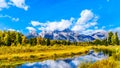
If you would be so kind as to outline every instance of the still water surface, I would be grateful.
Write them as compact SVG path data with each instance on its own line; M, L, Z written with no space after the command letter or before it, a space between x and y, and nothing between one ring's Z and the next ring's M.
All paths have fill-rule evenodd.
M81 63L86 62L93 62L93 63L99 60L105 59L109 56L105 55L103 52L99 52L97 53L93 51L95 50L90 50L88 54L82 56L72 57L74 58L69 58L54 60L46 60L41 62L27 63L20 65L22 66L18 66L15 68L77 68Z

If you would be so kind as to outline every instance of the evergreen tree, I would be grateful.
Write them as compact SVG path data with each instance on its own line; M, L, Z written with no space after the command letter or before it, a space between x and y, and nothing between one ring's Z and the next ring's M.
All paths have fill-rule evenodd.
M22 45L25 45L27 42L27 38L24 36L22 36Z
M14 43L15 45L16 40L16 36L17 32L13 31L8 31L7 34L8 34L10 38L11 44Z
M29 41L30 44L32 45L36 45L37 43L37 39L35 38L31 38Z
M0 31L0 45L2 45L2 31Z
M42 42L42 38L40 37L35 38L37 39L37 45L40 45Z
M2 44L2 40L0 35L0 46Z
M119 39L117 31L115 34L115 44L118 45L119 45Z
M112 35L111 41L112 45L119 45L119 39L117 31L116 33Z
M16 36L16 44L21 44L22 40L21 34L19 33L17 33Z
M46 45L46 41L47 40L43 39L42 38L41 45Z
M111 44L114 45L115 45L116 41L116 38L114 33L111 38Z
M51 45L50 44L50 39L47 39L47 46Z
M111 44L112 40L111 42L112 35L113 37L113 32L109 32L108 35L108 44Z
M10 38L8 34L5 34L4 41L6 46L10 46L11 44Z
M66 41L64 39L62 42L63 45L66 45Z
M67 45L70 45L71 44L69 40L67 41Z
M97 39L92 42L96 45L101 44L101 40Z
M107 46L108 45L107 38L105 40L104 38L101 42L102 45L106 45Z

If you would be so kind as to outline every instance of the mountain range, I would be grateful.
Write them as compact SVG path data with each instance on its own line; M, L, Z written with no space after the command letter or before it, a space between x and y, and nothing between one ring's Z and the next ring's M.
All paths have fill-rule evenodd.
M57 30L51 32L43 31L39 34L35 32L32 32L27 35L27 37L28 39L33 38L39 36L43 37L44 38L48 38L52 40L68 40L72 42L79 42L92 41L96 39L103 39L107 37L106 33L107 34L108 33L102 32L96 32L89 35L81 34L77 32L71 31L70 29L66 29L61 31Z

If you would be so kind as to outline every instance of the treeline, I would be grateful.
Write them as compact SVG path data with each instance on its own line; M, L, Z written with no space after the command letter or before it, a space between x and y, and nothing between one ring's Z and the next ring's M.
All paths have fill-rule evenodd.
M98 39L94 40L92 43L92 44L99 45L120 45L120 41L118 35L118 33L117 32L113 33L114 32L109 32L108 35L108 37L102 40Z
M11 45L21 44L25 44L27 40L25 36L22 34L18 32L12 31L0 31L0 45L10 46Z
M27 39L26 36L25 36L21 33L14 31L0 31L0 46L5 46L18 45L24 45L29 44L34 46L35 45L47 45L47 46L51 45L51 46L56 44L65 45L75 44L75 45L79 44L76 42L72 43L68 41L62 40L52 40L43 38L39 36L39 37Z
M25 36L21 33L14 31L0 31L0 46L8 46L15 45L13 46L19 45L23 45L30 44L31 46L38 45L45 45L49 46L58 45L77 45L75 46L79 45L84 46L93 44L91 45L119 45L120 43L117 31L116 33L110 32L108 33L108 37L107 38L102 40L98 39L95 40L91 42L73 42L62 40L52 40L43 38L39 36L39 37L27 39L26 36Z

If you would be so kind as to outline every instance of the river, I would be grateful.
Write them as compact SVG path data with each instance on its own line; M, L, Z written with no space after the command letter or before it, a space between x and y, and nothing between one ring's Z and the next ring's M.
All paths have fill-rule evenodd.
M29 62L26 63L16 67L17 68L77 68L80 64L84 62L84 63L87 62L92 62L93 63L99 60L105 59L109 57L102 52L94 52L94 50L90 50L88 54L80 56L76 56L71 58L60 59L54 60L47 60L40 62L29 63Z

